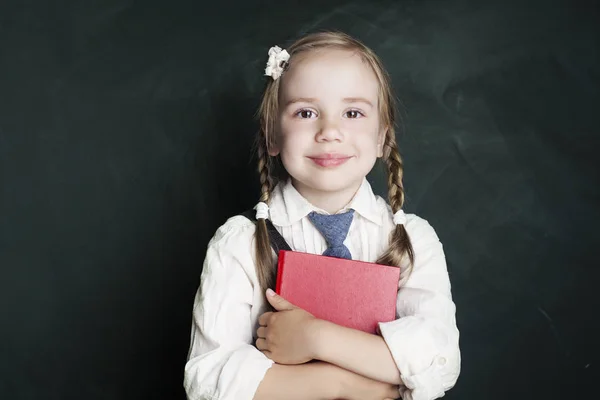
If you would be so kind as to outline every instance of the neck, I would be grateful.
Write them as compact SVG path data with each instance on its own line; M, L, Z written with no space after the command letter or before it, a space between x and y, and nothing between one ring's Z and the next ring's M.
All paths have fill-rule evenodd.
M324 191L315 189L304 185L300 182L292 179L292 183L298 192L309 202L313 205L331 214L335 214L346 206L347 206L356 194L362 183L361 181L356 184L344 189L335 191Z

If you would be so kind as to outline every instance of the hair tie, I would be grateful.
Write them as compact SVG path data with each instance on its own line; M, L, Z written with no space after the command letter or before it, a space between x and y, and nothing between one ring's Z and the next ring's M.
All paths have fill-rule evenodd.
M405 225L407 221L406 215L402 209L400 209L394 214L393 219L394 224L399 225Z
M278 46L274 46L269 49L268 53L269 57L265 70L265 76L271 76L273 80L277 80L288 66L288 61L290 57L289 53Z
M269 206L264 202L260 202L253 208L257 211L256 214L256 219L267 219L269 214Z

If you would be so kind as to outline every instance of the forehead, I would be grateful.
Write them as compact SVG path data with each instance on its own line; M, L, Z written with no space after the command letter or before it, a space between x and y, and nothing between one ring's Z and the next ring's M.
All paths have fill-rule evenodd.
M378 96L378 82L375 74L369 65L356 52L334 49L322 49L297 55L290 64L290 68L283 74L280 89L281 100L286 101L292 98L315 98L321 101L332 100L337 100L350 97L364 97L376 104Z

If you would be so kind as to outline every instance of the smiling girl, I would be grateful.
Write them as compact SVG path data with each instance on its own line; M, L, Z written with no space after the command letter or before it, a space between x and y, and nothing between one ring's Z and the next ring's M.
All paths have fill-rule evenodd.
M269 76L260 109L261 128L257 139L261 193L254 220L241 216L230 217L217 231L209 244L194 305L190 348L185 369L184 386L190 400L335 399L378 400L398 398L418 400L436 399L453 387L460 373L459 335L444 251L434 228L422 217L404 212L403 164L396 144L394 99L389 79L378 57L361 42L341 32L326 32L307 35L284 50L276 46L270 49L265 74ZM395 266L401 269L397 300L397 320L379 324L380 335L366 333L321 320L273 293L276 271L276 255L271 246L268 230L270 223L294 251L346 258ZM374 194L366 177L379 158L388 169L388 202ZM282 173L275 176L278 164ZM322 226L334 227L325 232ZM337 238L329 237L333 230Z

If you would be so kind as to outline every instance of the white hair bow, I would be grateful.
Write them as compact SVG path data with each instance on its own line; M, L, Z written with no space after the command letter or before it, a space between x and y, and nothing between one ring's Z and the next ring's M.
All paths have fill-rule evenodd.
M256 211L256 219L267 219L269 214L269 206L264 202L259 202L254 208Z
M399 210L394 214L393 219L394 224L399 225L405 225L407 221L406 215L405 214L403 210Z
M269 49L268 53L269 57L265 70L265 76L271 76L275 80L279 78L287 66L287 63L290 57L287 51L282 49L278 46L274 46Z

